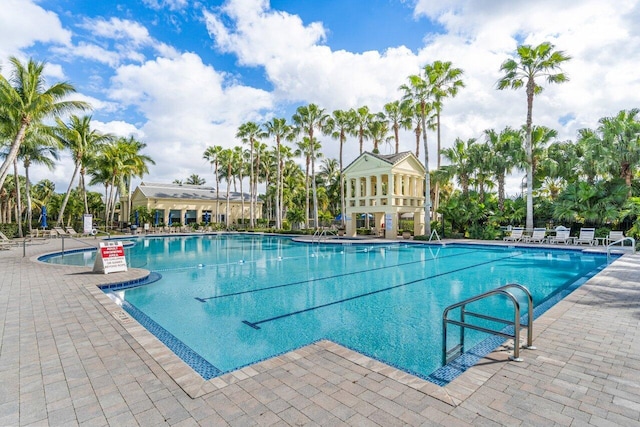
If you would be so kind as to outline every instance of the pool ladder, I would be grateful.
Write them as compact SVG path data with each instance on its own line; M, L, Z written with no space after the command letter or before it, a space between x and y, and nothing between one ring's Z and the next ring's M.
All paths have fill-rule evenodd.
M513 349L513 356L508 357L514 361L522 361L519 354L520 346L520 329L527 326L527 344L522 348L535 349L532 344L533 336L533 299L527 288L519 284L511 283L475 296L447 307L443 313L443 329L442 362L444 366L464 352L464 329L468 328L495 335L513 339L514 343ZM513 308L513 321L470 311L466 309L467 304L497 295L502 295L512 302ZM526 325L520 323L520 303L514 294L508 290L517 289L523 292L526 297L528 306L528 320ZM508 332L507 328L496 330L477 325L469 322L468 317L496 322L512 327L513 333ZM451 349L447 349L448 324L459 326L459 335L458 344ZM449 312L460 307L460 320L449 319Z
M321 228L316 229L312 237L312 242L317 242L319 243L324 237L325 241L329 235L335 235L335 231L331 229L328 229L323 227Z
M636 254L636 241L633 237L626 236L621 239L611 243L607 245L607 263L610 263L611 251L616 250L625 252L629 249L632 254ZM629 246L625 246L625 242L629 241L632 244Z

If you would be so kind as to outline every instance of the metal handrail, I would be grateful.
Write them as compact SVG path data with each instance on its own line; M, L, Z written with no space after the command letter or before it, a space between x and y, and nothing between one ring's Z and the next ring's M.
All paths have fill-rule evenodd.
M326 229L322 228L317 228L319 229L316 229L312 237L312 242L316 242L316 236L318 244L322 239L323 235L326 238L328 234L332 234L335 235L335 233L331 230Z
M631 243L632 254L636 254L636 243L635 239L631 237L625 236L623 238L611 243L607 245L607 259L609 259L611 252L612 247L618 244L620 244L620 248L625 248L624 243L626 241L630 241Z
M451 358L447 349L447 326L449 323L460 327L460 337L459 344L452 351L463 350L464 346L464 329L468 328L507 338L513 338L514 342L514 354L509 359L516 361L523 361L519 356L520 342L520 330L523 326L527 326L527 344L522 348L535 349L532 344L533 336L533 299L528 289L520 284L511 283L475 296L455 304L448 306L443 312L443 334L442 357L443 365L447 364ZM471 312L466 310L466 305L473 302L489 297L494 295L504 295L513 303L514 309L514 320L510 321L479 313ZM465 320L465 316L469 316L501 323L507 325L513 326L514 330L513 334L506 333L501 330L497 330L486 328L469 323ZM507 290L512 288L519 289L526 295L528 306L528 320L527 325L520 324L520 305L517 299L512 293ZM461 308L460 320L449 319L448 315L450 311L457 308Z

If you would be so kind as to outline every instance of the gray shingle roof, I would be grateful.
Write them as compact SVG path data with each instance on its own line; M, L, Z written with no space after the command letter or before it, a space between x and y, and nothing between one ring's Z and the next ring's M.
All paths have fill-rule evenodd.
M199 200L216 200L216 187L182 184L174 184L146 183L142 182L138 187L144 196L148 198L178 199ZM241 200L241 193L237 192L230 192L230 201ZM219 193L220 200L226 200L226 190L221 189ZM244 201L250 201L250 195L244 192Z

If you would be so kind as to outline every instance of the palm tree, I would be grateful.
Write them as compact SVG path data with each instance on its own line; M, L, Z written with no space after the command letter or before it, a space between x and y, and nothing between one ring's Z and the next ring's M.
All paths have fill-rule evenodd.
M431 64L426 65L424 69L427 78L429 82L434 100L434 106L436 113L437 143L437 169L440 169L441 161L441 113L444 99L449 97L454 98L457 94L459 89L465 86L461 78L464 72L459 68L452 68L452 63L448 61L436 61ZM439 186L436 182L435 189L434 211L437 211L439 204Z
M390 102L384 105L384 111L383 116L387 121L393 131L395 144L395 153L399 153L399 129L411 129L412 121L412 115L409 107L411 103L407 101L403 101L395 100L397 101Z
M223 149L219 154L219 162L224 172L220 175L227 181L226 200L225 223L228 230L230 224L229 212L230 202L230 195L231 181L233 178L233 169L237 161L235 151L231 149Z
M71 151L74 161L75 167L63 202L60 211L57 223L58 227L63 223L64 213L73 185L86 157L91 156L98 148L102 144L113 140L113 136L109 134L102 134L96 130L92 130L90 124L91 116L84 116L81 118L72 114L69 124L64 123L61 119L56 118L57 127L55 130L56 136L62 145Z
M27 221L29 232L32 230L32 199L29 173L29 169L32 164L40 164L45 166L50 170L54 169L55 164L54 160L59 160L58 151L61 147L56 139L49 132L50 128L44 128L41 126L32 126L27 132L26 136L21 145L19 150L18 157L22 160L25 171L25 190L27 202Z
M282 118L273 118L272 120L264 124L267 134L275 139L276 145L276 195L275 199L276 221L276 229L281 229L282 227L283 210L282 206L283 200L282 191L282 172L281 151L280 149L283 139L292 139L292 127L286 123L286 119Z
M431 96L431 91L428 83L421 75L411 75L408 77L409 83L399 87L404 92L403 99L412 102L419 113L422 136L425 154L424 153L425 179L425 235L431 235L431 223L430 225L431 216L430 212L431 206L429 158L428 150L426 129L428 125L427 118L433 108L432 104L428 102Z
M473 170L473 165L469 157L471 148L476 142L475 138L468 139L467 141L457 138L451 148L443 149L443 155L451 164L444 167L449 172L449 176L456 176L464 197L468 197L470 181Z
M636 108L629 110L622 110L616 116L603 118L600 121L599 130L602 135L602 141L607 154L605 161L613 171L616 171L618 176L624 180L628 189L628 196L631 197L632 193L632 180L636 170L640 164L640 122L638 117L640 109Z
M265 134L262 130L259 125L254 122L247 122L239 126L236 136L242 140L242 142L249 145L249 152L250 156L249 160L250 176L249 182L250 192L250 227L255 228L255 222L254 203L257 198L257 194L254 193L254 187L257 191L257 186L255 186L254 163L254 152L255 142L265 136Z
M297 127L298 131L306 134L309 142L309 154L311 162L312 185L314 212L314 226L318 227L318 206L317 191L315 179L315 168L316 150L319 149L319 142L314 137L314 131L323 129L324 122L328 119L328 115L325 114L325 110L320 108L314 104L310 104L307 106L301 106L297 108L296 112L293 116L293 121Z
M500 70L506 74L498 82L498 89L502 90L507 88L518 89L525 87L527 100L526 134L525 143L525 149L527 165L527 201L526 228L533 229L533 179L532 128L532 112L534 95L541 93L543 89L535 80L544 77L548 83L562 83L568 81L568 77L560 69L560 65L572 58L563 52L554 50L554 45L548 42L544 42L537 46L522 45L517 48L517 61L511 58L502 63Z
M352 134L358 138L359 144L359 153L362 154L363 152L363 143L365 139L369 139L370 136L368 131L369 127L369 122L373 119L374 115L370 112L368 106L363 106L354 110L350 110L350 114L352 115L352 122L353 126L352 130Z
M355 116L348 111L336 110L332 113L332 117L327 122L325 132L330 134L332 138L339 140L339 159L340 181L340 207L342 226L345 226L346 219L345 216L346 209L345 202L345 197L343 173L343 148L348 134L354 126L354 120Z
M372 152L379 155L379 148L380 144L384 143L389 141L392 137L388 137L389 130L388 123L385 119L383 115L377 115L369 124L369 133L373 142L373 148Z
M213 166L216 185L216 203L215 222L219 222L219 173L218 169L220 162L220 156L223 150L223 146L210 146L204 151L203 158L208 161Z
M492 129L485 130L485 139L491 154L488 158L489 166L498 184L498 207L501 212L504 211L505 189L504 191L506 175L511 173L512 169L522 163L523 160L520 155L522 143L522 136L520 132L509 127L507 127L499 133Z
M206 181L203 177L201 177L197 174L191 174L187 179L185 183L188 185L197 185L195 186L203 185L207 182Z
M595 184L597 176L602 176L606 168L601 160L607 157L603 142L596 131L586 128L578 130L578 138L575 145L576 153L576 157L581 160L576 164L578 178L583 178L590 184Z
M58 82L45 89L45 80L43 74L45 63L29 60L25 67L16 57L11 57L10 61L14 67L9 80L0 74L0 104L3 110L3 115L14 122L16 132L10 136L11 142L10 148L4 161L0 168L0 189L3 185L8 173L9 168L18 154L20 146L24 140L27 130L31 125L61 114L77 110L84 110L90 108L88 103L80 101L64 100L76 90L71 84L64 82Z

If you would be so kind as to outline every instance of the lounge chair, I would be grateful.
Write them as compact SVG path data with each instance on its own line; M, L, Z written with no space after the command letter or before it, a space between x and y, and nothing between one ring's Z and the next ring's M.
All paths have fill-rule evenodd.
M574 240L574 244L587 244L592 246L598 242L595 238L595 228L581 228L578 238Z
M609 235L604 239L604 244L607 245L618 241L625 238L624 233L623 231L610 231Z
M548 237L548 242L552 244L562 243L567 244L571 243L573 239L570 235L570 229L561 226L556 228L556 235Z
M63 228L59 227L53 227L53 229L52 229L57 235L58 236L67 236L68 234Z
M75 230L74 228L70 227L65 227L65 230L68 235L73 236L77 236L79 235Z
M504 237L503 241L510 241L517 242L521 240L522 240L523 236L524 228L522 227L513 227L510 236L508 236Z
M525 236L523 239L524 242L531 243L543 243L546 239L546 228L534 228L533 232L531 236Z
M8 250L9 248L13 246L18 246L16 245L20 244L12 239L9 239L4 233L0 231L0 250Z

